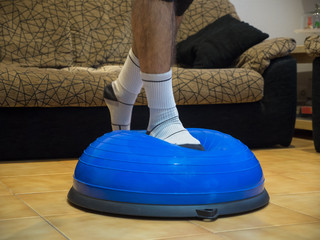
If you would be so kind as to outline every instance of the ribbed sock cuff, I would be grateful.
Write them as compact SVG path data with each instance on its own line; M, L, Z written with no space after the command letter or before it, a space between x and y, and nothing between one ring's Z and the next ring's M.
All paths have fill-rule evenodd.
M172 87L172 70L169 71L165 73L159 74L157 74L141 73L141 78L146 92L148 103L149 108L158 109L163 109L172 108L176 106Z
M134 94L139 94L141 90L143 83L141 80L140 71L140 67L138 58L133 53L132 49L130 49L129 53L117 80L117 84L120 84L122 88L126 89L125 90Z

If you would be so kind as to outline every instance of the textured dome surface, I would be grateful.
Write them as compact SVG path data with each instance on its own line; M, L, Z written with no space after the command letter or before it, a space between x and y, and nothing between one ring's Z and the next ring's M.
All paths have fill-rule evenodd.
M204 129L188 129L192 135L198 139L204 147L206 151L200 151L176 146L150 136L146 135L144 131L116 131L106 134L99 138L88 147L80 158L75 171L73 188L78 192L84 195L103 200L129 203L175 205L190 205L209 204L236 201L253 197L264 191L264 178L259 162L247 146L231 136L217 131Z

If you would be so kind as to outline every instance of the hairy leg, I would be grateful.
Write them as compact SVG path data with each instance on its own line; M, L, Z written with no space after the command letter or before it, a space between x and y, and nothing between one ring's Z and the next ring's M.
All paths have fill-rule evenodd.
M174 43L175 27L174 2L167 2L159 0L135 0L133 6L132 17L133 45L133 49L140 62L141 71L147 73L160 73L169 72L171 65Z

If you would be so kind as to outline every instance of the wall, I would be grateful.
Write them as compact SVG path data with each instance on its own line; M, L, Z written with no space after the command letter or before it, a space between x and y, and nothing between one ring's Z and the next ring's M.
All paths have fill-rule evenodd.
M259 29L269 34L271 38L278 37L291 37L297 40L297 44L303 44L306 34L295 34L293 30L302 28L303 18L303 14L310 11L314 10L314 6L316 2L320 3L320 0L230 0L235 6L238 14L241 19L242 20L249 23Z

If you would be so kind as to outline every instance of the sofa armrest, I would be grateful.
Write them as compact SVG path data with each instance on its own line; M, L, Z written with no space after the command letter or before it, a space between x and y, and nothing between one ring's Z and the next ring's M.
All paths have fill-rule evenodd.
M287 56L290 52L294 50L296 46L295 40L290 38L276 38L272 39L268 39L250 48L241 55L237 60L235 66L238 68L244 68L254 70L262 74L263 74L266 69L270 65L270 61L276 58Z
M307 54L313 57L320 57L320 36L318 35L311 35L306 38L304 43Z
M264 118L260 119L261 125L266 124L271 132L276 132L275 137L270 137L270 141L276 140L277 136L287 136L283 139L292 139L295 124L297 100L297 67L296 60L290 56L286 56L284 57L278 58L271 60L270 66L265 71L263 75L264 81L264 96L260 103L263 105ZM290 140L286 143L284 142L280 143L285 146L290 146ZM285 127L280 128L276 128L280 125Z

